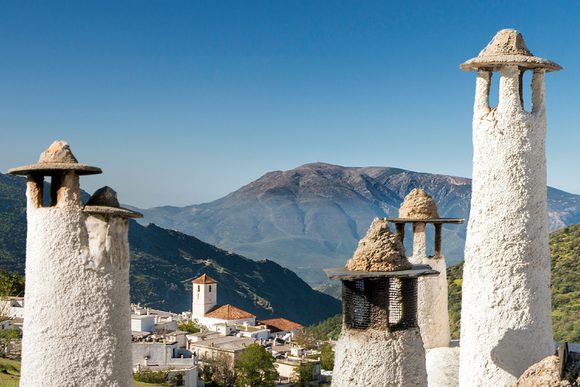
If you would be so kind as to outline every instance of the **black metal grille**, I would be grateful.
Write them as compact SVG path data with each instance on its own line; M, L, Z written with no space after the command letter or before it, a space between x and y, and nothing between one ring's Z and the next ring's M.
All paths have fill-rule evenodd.
M343 281L343 306L344 322L348 328L357 329L387 329L391 331L402 330L417 326L416 316L417 306L417 278L375 278L373 279L362 279L351 281Z

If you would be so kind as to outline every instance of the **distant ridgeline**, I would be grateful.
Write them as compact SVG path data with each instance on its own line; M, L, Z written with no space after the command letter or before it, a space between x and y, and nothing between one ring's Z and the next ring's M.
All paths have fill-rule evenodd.
M196 236L223 249L235 251L249 258L267 257L292 270L313 285L326 280L321 268L342 266L352 255L360 239L366 232L374 217L396 217L403 198L414 188L424 189L436 200L440 216L468 218L471 196L471 180L466 178L416 172L386 167L345 167L323 163L307 164L291 170L270 172L225 197L209 203L184 207L163 206L139 211L144 214L143 225L148 222ZM551 231L580 221L580 196L548 187L549 226ZM446 226L443 235L443 253L450 265L463 261L466 224ZM432 238L431 230L428 226L427 237Z
M191 280L203 273L207 273L221 283L218 298L220 304L229 303L255 314L259 318L284 317L305 325L314 323L340 312L340 302L330 296L313 290L293 272L269 260L254 261L205 243L194 237L152 225L145 227L130 221L129 240L131 247L131 301L153 307L176 312L191 310ZM0 173L0 269L24 275L26 240L26 220L25 179L6 175Z

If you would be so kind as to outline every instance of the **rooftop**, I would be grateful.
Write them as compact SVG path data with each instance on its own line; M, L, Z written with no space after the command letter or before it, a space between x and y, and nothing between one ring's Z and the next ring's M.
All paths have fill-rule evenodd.
M229 304L220 306L216 306L209 311L203 316L206 317L215 318L219 319L228 320L244 319L251 318L255 318L256 316L250 313Z
M259 322L271 328L275 328L281 331L289 331L298 330L303 328L303 326L299 324L284 318L272 318L274 319L263 320Z
M195 284L213 284L218 282L206 274L202 274L201 276L197 278L192 281Z
M255 339L247 337L221 336L208 339L208 340L193 342L192 341L190 345L198 347L211 348L227 351L239 351L244 349L248 346L255 343Z
M208 331L204 332L199 332L186 335L189 336L196 337L201 339L201 341L218 336L224 336L220 334L221 333L211 331Z
M238 331L253 332L264 331L269 329L264 325L253 326L247 325L243 324L245 325L237 325L236 328ZM217 325L222 325L220 324L214 324ZM224 325L226 325L227 326L228 325L224 323Z
M143 338L151 335L151 332L139 331L132 331L131 334L133 338Z
M139 320L146 319L150 319L148 318L154 319L155 317L155 316L151 314L149 315L144 315L132 314L131 317L131 319Z

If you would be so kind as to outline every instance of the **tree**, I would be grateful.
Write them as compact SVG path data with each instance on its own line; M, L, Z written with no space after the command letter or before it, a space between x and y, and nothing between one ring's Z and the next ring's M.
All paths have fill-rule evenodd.
M20 341L21 337L21 332L17 329L12 328L8 329L0 330L0 357L9 357L11 354L11 348L13 349L15 341Z
M24 293L24 277L18 274L5 271L0 268L0 296L22 296Z
M203 362L202 373L203 383L204 381L204 386L209 387L219 387L219 385L213 380L213 376L214 372L212 367L208 362L204 361Z
M203 373L204 385L210 387L235 387L237 375L232 365L232 361L230 357L222 353L220 353L212 357L205 356L202 360L203 366L202 371Z
M342 315L340 314L329 318L317 324L305 328L294 336L293 341L303 347L309 349L317 349L322 342L326 342L329 340L336 340L341 332L342 324Z
M201 329L198 324L191 320L181 320L177 325L178 330L190 333L196 333L201 331Z
M334 367L334 357L335 355L331 345L327 343L320 348L321 356L321 368L325 370L332 371Z
M295 385L300 386L308 386L314 378L315 367L315 363L311 362L305 362L296 367L294 373Z
M303 331L296 333L293 338L293 342L304 348L309 349L313 349L317 348L318 343L318 339L312 331L307 330L303 330Z
M161 371L153 371L147 368L143 368L135 372L133 375L134 380L146 383L165 384L167 377L167 372Z
M274 366L272 356L267 352L265 348L258 344L252 344L245 349L240 355L236 364L235 368L237 372L237 386L244 387L269 387L274 386L274 381L278 379L278 373Z

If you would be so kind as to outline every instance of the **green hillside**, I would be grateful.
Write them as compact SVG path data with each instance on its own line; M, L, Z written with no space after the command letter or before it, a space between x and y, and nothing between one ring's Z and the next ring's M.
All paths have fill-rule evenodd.
M552 311L554 335L555 340L580 343L580 224L575 224L555 231L551 234L550 241L552 272ZM449 288L449 305L452 334L452 338L459 338L459 325L461 302L461 291L463 263L447 268Z
M550 239L552 271L552 299L554 336L556 340L579 343L580 339L580 224L576 224L558 230L551 234ZM449 313L452 338L458 340L460 329L461 295L463 262L447 268L447 273L449 296ZM307 328L306 332L318 340L323 340L334 338L340 329L341 323L340 316L334 316L322 322ZM334 293L340 292L340 287L330 289Z
M25 180L21 178L0 174L0 257L1 267L10 271L16 271L22 260L22 253L25 249L26 240L22 236L26 236L26 200L23 194L25 187Z
M553 322L556 340L580 343L580 224L575 224L556 231L552 234L550 239L552 263L552 286Z

